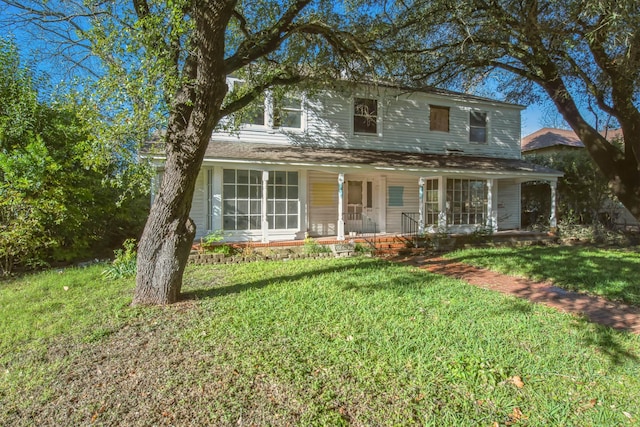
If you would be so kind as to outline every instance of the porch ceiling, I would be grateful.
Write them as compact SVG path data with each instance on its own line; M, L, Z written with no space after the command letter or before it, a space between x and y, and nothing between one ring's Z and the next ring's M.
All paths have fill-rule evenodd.
M559 171L537 165L518 159L494 158L453 155L443 155L419 153L383 151L356 149L336 149L320 147L262 144L241 142L224 142L212 141L206 151L205 160L212 161L232 161L309 166L355 167L362 169L408 171L430 173L451 173L456 174L469 173L489 175L507 175L515 177L540 178L556 178L563 175Z

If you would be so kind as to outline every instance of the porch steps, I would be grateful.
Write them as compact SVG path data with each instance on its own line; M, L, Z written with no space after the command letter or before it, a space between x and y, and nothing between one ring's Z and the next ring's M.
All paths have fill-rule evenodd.
M371 240L367 240L373 251L373 255L383 257L390 257L395 256L409 252L412 245L410 241L402 236L384 236Z

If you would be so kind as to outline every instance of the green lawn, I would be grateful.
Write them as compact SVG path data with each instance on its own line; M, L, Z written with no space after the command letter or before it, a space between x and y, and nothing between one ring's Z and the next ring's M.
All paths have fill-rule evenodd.
M490 269L501 273L531 278L538 280L552 280L557 286L570 290L599 295L614 301L621 301L640 306L640 252L629 250L619 250L572 246L530 246L532 247L472 249L457 251L446 255L447 258L476 266Z
M640 337L588 323L582 319L410 267L367 258L310 260L188 267L184 289L187 300L173 306L157 308L129 308L133 281L106 282L99 274L100 267L34 275L0 285L0 425L359 425L530 425L589 425L606 426L637 425L640 419L637 403L640 399Z

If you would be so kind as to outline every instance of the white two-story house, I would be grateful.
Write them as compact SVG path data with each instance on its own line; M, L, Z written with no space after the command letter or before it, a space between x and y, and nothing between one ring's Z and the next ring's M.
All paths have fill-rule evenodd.
M220 229L229 241L269 241L302 239L306 236L335 236L338 240L361 233L452 232L469 232L482 228L496 231L520 228L520 183L531 180L548 180L553 190L561 173L522 161L520 152L521 106L439 89L409 90L380 85L363 85L356 88L350 87L319 90L312 94L292 93L277 102L267 95L262 106L238 130L214 132L197 182L191 214L197 226L197 238ZM156 156L156 160L161 175L162 156Z

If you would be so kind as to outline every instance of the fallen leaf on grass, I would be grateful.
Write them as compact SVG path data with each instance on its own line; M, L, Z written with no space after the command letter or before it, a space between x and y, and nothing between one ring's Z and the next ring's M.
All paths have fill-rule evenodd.
M524 383L521 378L520 376L514 376L509 379L509 381L512 383L518 388L522 388L524 387Z
M633 417L629 412L623 411L622 412L628 419L633 421Z
M105 409L105 405L102 405L93 415L91 419L91 423L94 423L98 417Z

